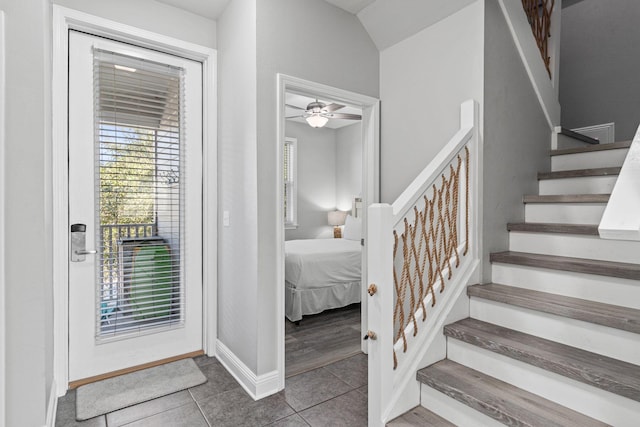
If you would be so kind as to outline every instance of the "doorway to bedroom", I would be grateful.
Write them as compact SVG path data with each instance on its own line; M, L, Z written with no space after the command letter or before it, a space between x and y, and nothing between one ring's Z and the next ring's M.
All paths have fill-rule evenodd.
M287 84L281 86L280 119L282 181L281 202L283 216L282 255L284 302L284 372L286 378L327 366L338 361L353 368L357 367L366 383L366 348L361 338L366 327L366 306L365 291L366 253L365 248L366 206L377 200L377 106L377 100L284 76Z

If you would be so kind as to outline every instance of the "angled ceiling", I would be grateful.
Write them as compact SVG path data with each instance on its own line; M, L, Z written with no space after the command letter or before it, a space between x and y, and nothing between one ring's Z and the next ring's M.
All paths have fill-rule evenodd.
M333 0L324 0L327 2L357 16L375 44L377 48L381 51L411 36L469 5L477 0ZM217 20L231 0L155 0L176 7L213 20ZM581 0L564 0L570 4Z

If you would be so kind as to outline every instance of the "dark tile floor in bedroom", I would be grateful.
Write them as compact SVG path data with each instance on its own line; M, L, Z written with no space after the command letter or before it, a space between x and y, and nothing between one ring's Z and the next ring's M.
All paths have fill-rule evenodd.
M216 359L203 356L194 359L208 379L207 383L196 387L82 422L75 422L75 391L70 391L66 396L59 399L56 423L56 427L71 426L93 427L98 426L193 427L204 426L278 426L282 427L313 426L367 426L367 357L360 353L308 371L290 376L286 379L284 391L255 402ZM296 337L295 330L290 324L287 329L287 346L301 336L307 335L304 319L300 327L301 335ZM313 326L315 333L322 333L317 319L306 323L307 328ZM335 330L337 323L329 320L326 325L327 330ZM327 317L340 318L345 313L334 312ZM325 355L321 359L330 360L330 356Z

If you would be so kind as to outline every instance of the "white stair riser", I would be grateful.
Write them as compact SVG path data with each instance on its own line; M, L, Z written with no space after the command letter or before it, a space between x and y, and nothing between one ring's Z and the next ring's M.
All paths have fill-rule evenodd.
M421 405L441 417L458 426L473 427L505 427L503 424L462 403L427 385L421 383Z
M516 232L511 231L509 235L509 249L512 251L544 254L580 258L630 263L640 263L640 241L621 241L602 239L597 236L569 235L565 234Z
M570 379L487 350L452 339L448 339L448 358L459 363L538 395L603 422L620 427L636 427L640 416L640 403Z
M488 300L472 297L470 314L472 318L557 342L631 363L640 365L640 334L625 331L578 320L541 312Z
M539 180L539 195L545 195L583 194L609 194L611 193L617 179L617 175L611 175L607 176L581 177L550 179Z
M640 284L634 280L556 270L505 264L493 263L492 268L492 282L517 287L551 293L626 307L640 309Z
M562 223L571 224L599 224L605 209L605 203L599 203L595 204L585 203L527 203L525 206L525 218L526 222L533 222L537 223L542 222Z
M622 165L629 149L615 149L613 150L608 150L584 153L571 154L551 156L551 171L558 171L610 167L618 167Z

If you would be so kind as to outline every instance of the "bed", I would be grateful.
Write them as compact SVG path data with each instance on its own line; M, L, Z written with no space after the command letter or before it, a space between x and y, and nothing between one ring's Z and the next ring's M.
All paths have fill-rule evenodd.
M349 233L349 225L359 221L347 216L344 238L336 238L293 240L285 242L285 314L290 321L297 322L305 315L316 314L325 310L342 307L361 301L361 258L360 227Z

